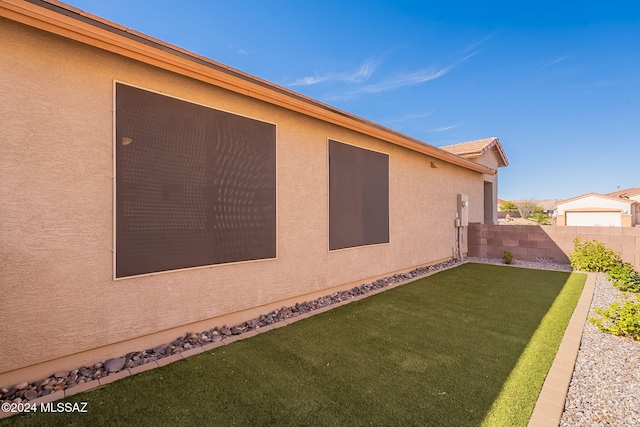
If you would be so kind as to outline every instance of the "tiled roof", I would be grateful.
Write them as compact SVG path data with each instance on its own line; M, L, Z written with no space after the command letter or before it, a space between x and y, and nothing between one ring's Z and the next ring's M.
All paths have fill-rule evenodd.
M486 151L489 147L497 138L493 137L492 138L488 138L465 142L450 145L442 147L441 148L452 153L457 155L470 154L475 154L479 155Z
M611 197L625 197L627 198L635 195L640 194L640 188L634 187L636 188L631 188L617 191L605 194L606 196Z
M443 150L467 159L476 158L480 156L494 147L497 149L501 162L501 166L508 166L508 160L497 136L488 138L476 140L454 144L446 146L440 147Z
M627 199L620 200L620 198L616 198L615 194L615 192L613 196L600 194L592 192L588 193L568 199L562 201L558 204L564 204L568 202L591 196L596 197L607 199L611 199L613 200L631 203L637 203L637 202L626 200Z

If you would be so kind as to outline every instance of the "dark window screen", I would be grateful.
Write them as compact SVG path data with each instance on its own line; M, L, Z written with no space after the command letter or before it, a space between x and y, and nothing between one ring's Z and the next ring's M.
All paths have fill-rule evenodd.
M329 246L330 250L389 242L389 156L384 154L329 140Z
M122 277L206 265L271 258L276 257L276 126L270 124L186 102L117 83L116 91L116 277Z

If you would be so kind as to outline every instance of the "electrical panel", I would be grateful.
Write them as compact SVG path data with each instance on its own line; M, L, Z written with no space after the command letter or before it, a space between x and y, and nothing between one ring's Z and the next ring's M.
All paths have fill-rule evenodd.
M468 216L469 206L468 195L458 194L457 197L457 217L456 226L463 227L467 227L469 224Z

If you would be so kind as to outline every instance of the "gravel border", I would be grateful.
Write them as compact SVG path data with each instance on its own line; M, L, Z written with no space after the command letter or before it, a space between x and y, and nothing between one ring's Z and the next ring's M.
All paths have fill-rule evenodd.
M69 372L58 372L48 378L29 384L25 382L0 389L0 402L39 400L56 400L70 394L68 390L76 385L78 391L85 391L81 384L94 386L126 376L130 372L147 370L145 363L156 366L165 365L160 360L164 358L170 362L204 350L199 347L226 344L227 339L242 334L249 336L256 333L258 328L271 329L279 322L286 324L287 320L316 310L323 311L333 304L337 305L393 285L411 281L436 272L469 262L499 265L505 265L502 259L486 259L470 257L461 260L453 260L427 267L419 268L403 274L398 274L315 300L280 309L230 328L224 326L200 333L180 337L170 344L124 356L116 362L125 362L120 371L112 372L104 365L115 363L114 359ZM567 396L560 426L565 427L602 425L621 426L640 425L640 342L603 333L586 321L583 330L581 344ZM598 273L595 290L589 313L593 317L593 307L606 307L614 301L621 300L623 294L611 285L604 274ZM516 260L511 266L516 267L571 272L571 265L557 264L542 259L535 262ZM81 382L77 380L82 369L92 372ZM0 419L11 414L1 413ZM30 396L24 396L31 390ZM56 385L45 388L49 384Z
M542 259L536 262L518 260L514 260L513 264L508 265L504 263L503 259L487 259L481 258L469 257L464 259L467 262L482 263L487 264L507 266L523 268L528 268L544 270L562 271L567 272L572 272L573 270L569 264L559 264Z
M587 321L583 328L581 344L560 423L560 427L589 426L640 426L640 341L614 336L600 331ZM605 274L598 273L593 297L589 312L590 317L594 316L594 307L607 308L612 302L623 300L623 293L615 288L607 279Z
M407 283L443 270L465 263L466 260L453 259L432 265L416 268L410 271L393 275L309 301L282 307L231 327L224 325L215 327L209 330L196 333L189 332L169 343L149 349L136 351L89 366L83 366L69 371L62 370L40 380L30 382L24 381L14 385L0 388L0 404L14 404L22 408L26 404L44 399L48 401L54 396L61 398L98 385L103 385L131 374L148 370L203 351L208 347L222 345L278 327L284 326L293 320L298 320L307 316L397 285ZM0 411L0 418L11 416L13 412Z

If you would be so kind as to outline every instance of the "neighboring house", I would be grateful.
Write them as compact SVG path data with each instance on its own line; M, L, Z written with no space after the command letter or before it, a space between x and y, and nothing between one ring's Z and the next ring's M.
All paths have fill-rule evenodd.
M634 218L634 222L635 226L640 225L640 188L635 187L624 190L618 190L615 192L605 194L606 196L625 199L637 202L635 206Z
M0 329L0 387L166 343L189 331L197 332L225 324L232 325L286 305L309 300L399 272L451 259L454 253L467 254L464 218L471 222L495 222L497 170L508 163L497 137L441 149L292 91L52 0L0 0L0 118L0 195L0 273L2 325Z
M623 197L616 197L616 193L610 193L606 195L594 193L590 193L563 201L557 205L557 212L556 225L579 226L598 226L631 227L640 224L640 217L639 212L640 200ZM640 193L635 193L632 197L640 196Z
M508 166L508 160L497 136L483 139L460 143L441 147L443 150L484 165L495 170L500 167ZM490 224L498 224L498 216L496 207L498 203L497 191L498 183L498 174L483 175L483 201L484 199L483 223Z

